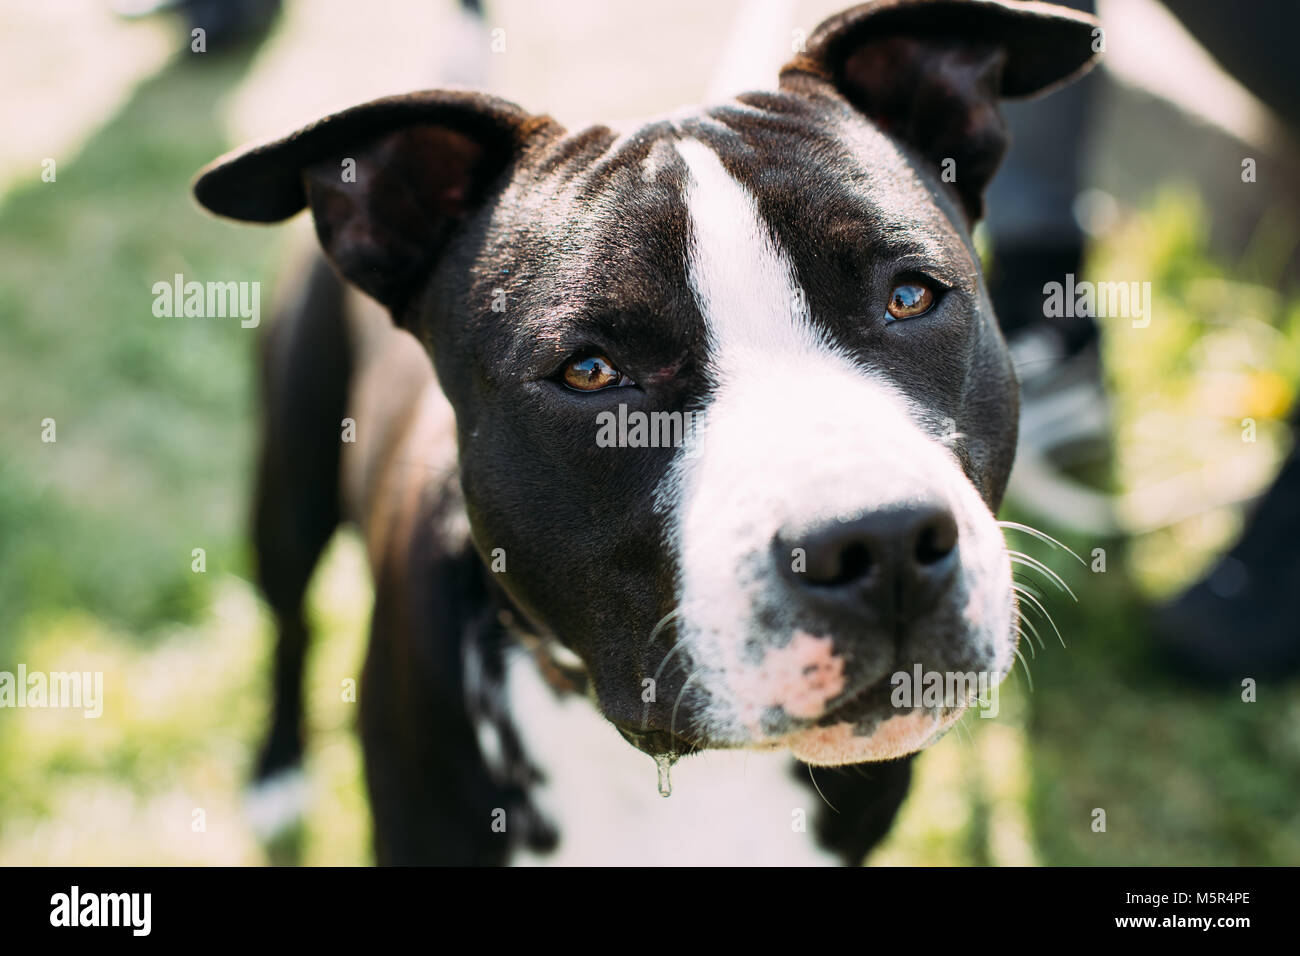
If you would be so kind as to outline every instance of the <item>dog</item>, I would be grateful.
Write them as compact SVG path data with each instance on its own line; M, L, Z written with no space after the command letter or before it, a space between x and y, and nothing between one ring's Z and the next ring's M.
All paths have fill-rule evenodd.
M1016 0L876 0L827 19L779 74L778 88L618 129L600 125L570 133L553 119L478 92L438 90L381 99L327 117L285 138L221 157L198 174L193 193L213 214L271 224L309 208L325 259L267 336L255 534L259 584L278 620L274 716L257 777L274 781L300 762L304 589L326 541L344 519L361 527L376 588L372 631L360 689L360 723L378 863L860 863L889 828L909 785L909 758L951 729L971 699L899 700L897 674L1008 674L1018 641L1010 565L994 515L1006 486L1017 440L1018 386L970 237L1008 138L998 101L1041 94L1087 71L1096 57L1097 22L1065 8Z

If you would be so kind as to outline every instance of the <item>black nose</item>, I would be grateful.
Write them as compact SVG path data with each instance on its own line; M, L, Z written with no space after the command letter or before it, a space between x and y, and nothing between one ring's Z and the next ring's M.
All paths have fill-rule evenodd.
M958 563L958 527L950 510L942 504L928 502L873 511L847 520L833 520L815 526L800 534L779 534L774 544L778 563L790 581L797 585L803 598L825 609L859 616L870 615L885 623L906 623L932 607L951 585Z

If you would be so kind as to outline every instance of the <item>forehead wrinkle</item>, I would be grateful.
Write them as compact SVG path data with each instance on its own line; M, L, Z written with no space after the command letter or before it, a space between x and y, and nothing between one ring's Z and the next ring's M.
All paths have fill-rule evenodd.
M842 118L835 122L847 156L865 176L887 177L891 202L876 209L882 237L900 230L916 235L926 246L925 253L936 259L948 257L963 270L978 273L977 255L971 230L953 192L938 179L938 171L874 125L864 120Z
M507 309L516 320L505 326L512 340L511 351L518 361L550 355L567 346L578 347L626 339L629 353L641 348L657 351L687 340L681 322L696 314L683 275L686 212L682 202L683 165L669 144L672 162L663 164L652 182L642 177L642 160L671 142L671 128L656 122L608 143L602 167L557 179L544 176L526 184L530 213L521 219L517 211L498 221L494 239L511 272L486 283L507 288ZM561 196L567 207L560 218L543 201L549 196L552 204ZM490 323L499 335L503 324Z
M783 123L773 125L766 138L749 144L765 161L741 165L736 174L753 195L778 236L797 250L809 237L875 259L914 259L918 266L928 262L942 271L941 279L968 292L975 292L978 272L977 254L965 221L943 185L923 164L918 166L899 145L863 118L836 118L813 134L782 116ZM781 232L789 221L798 224L790 235Z
M866 257L911 258L950 265L948 280L957 285L976 262L964 220L934 177L918 170L916 159L856 110L813 110L803 98L777 94L750 94L740 100L715 107L685 127L727 158L727 170L752 194L773 233L792 250L811 235L824 242L840 240L843 247L859 249ZM781 231L786 220L798 223L796 233L787 236Z

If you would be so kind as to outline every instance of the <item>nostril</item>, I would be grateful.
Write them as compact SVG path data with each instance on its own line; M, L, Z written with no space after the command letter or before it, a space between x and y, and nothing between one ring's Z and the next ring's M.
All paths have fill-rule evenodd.
M917 535L914 551L915 559L919 565L926 566L937 564L950 555L957 545L958 531L955 521L950 513L945 511L933 515L924 524Z
M783 531L773 537L774 555L786 578L809 607L830 615L849 615L852 622L869 621L879 627L901 627L928 612L942 600L960 574L958 525L952 512L942 501L932 500L878 508L846 518L827 520L794 533Z
M874 562L870 549L865 543L855 541L847 544L839 554L833 572L828 575L810 578L808 583L818 586L836 587L848 584L868 576L871 572Z
M907 590L924 583L926 587L938 586L953 570L951 557L958 547L958 527L952 514L945 506L928 504L879 509L846 519L831 520L795 535L780 533L773 540L775 555L792 583L819 591L824 596L833 592L859 600L900 588Z

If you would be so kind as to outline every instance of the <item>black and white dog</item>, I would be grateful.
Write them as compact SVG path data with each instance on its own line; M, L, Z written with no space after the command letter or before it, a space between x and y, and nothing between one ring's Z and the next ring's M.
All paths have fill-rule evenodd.
M341 518L363 527L376 584L373 631L361 689L361 725L380 862L858 862L888 828L909 782L906 758L950 729L969 701L897 703L891 674L910 672L1007 674L1016 648L1015 606L1008 560L994 516L1011 468L1017 433L1017 383L991 308L970 233L1007 140L997 101L1037 94L1085 70L1095 57L1095 21L1059 7L1013 0L876 0L825 21L781 73L778 88L618 130L599 125L576 132L481 93L434 91L374 101L214 163L195 182L199 202L224 217L273 223L309 207L331 267L363 294L344 290L325 266L269 334L256 532L261 582L279 620L275 722L259 773L270 780L299 761L303 589L324 544ZM660 799L651 760L665 770L680 756L672 799Z

